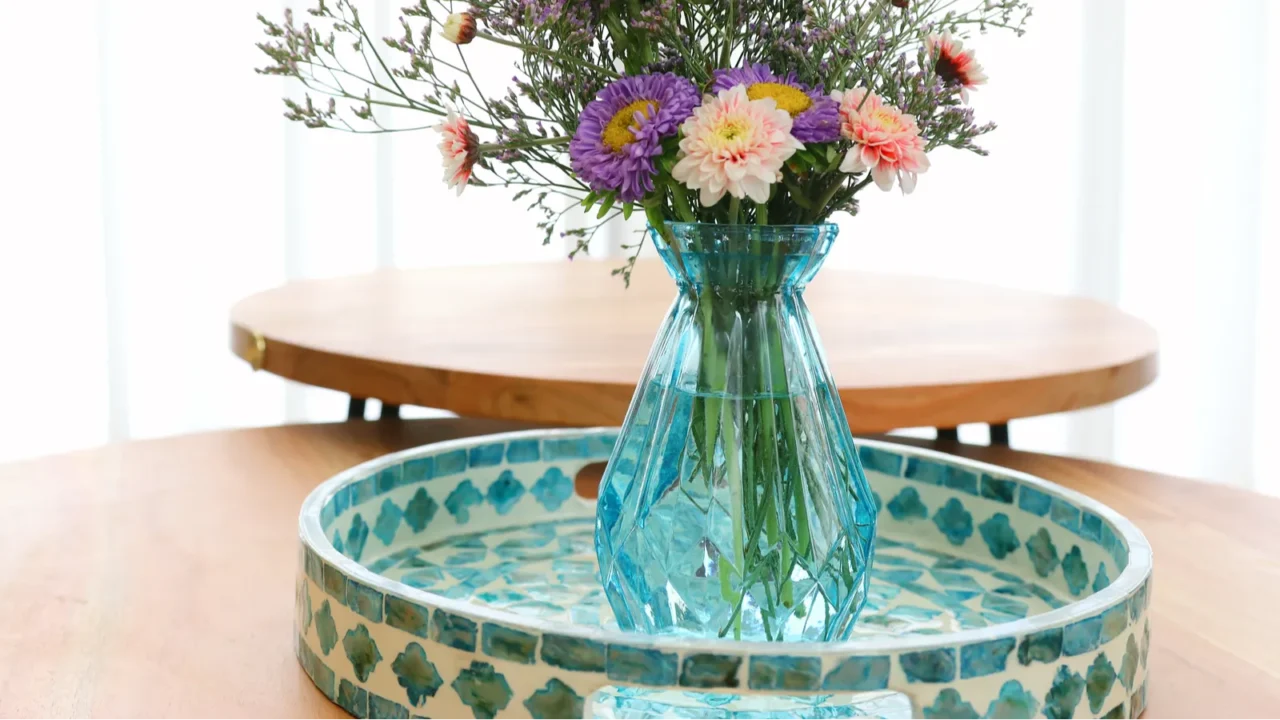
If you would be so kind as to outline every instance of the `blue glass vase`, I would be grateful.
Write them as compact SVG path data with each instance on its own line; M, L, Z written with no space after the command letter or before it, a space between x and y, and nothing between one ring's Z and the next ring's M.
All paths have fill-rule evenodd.
M600 487L595 538L603 587L623 630L775 641L847 639L867 596L876 511L802 291L819 269L838 231L836 225L782 226L671 224L649 232L678 288L678 296L657 337Z

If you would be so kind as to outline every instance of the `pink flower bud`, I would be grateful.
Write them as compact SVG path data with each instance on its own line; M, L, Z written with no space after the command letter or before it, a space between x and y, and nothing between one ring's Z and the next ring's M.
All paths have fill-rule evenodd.
M476 32L476 24L473 15L468 12L450 14L444 23L441 35L447 40L458 45L468 44L474 39Z

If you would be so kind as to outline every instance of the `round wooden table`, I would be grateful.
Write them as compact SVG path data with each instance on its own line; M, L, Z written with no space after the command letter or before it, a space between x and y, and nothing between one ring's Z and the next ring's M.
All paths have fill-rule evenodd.
M291 632L299 509L303 498L322 480L345 468L385 453L447 438L516 429L509 421L443 420L298 426L233 431L131 443L0 467L0 639L0 717L99 716L337 717L342 715L311 683L293 656ZM1245 491L1082 461L962 444L959 454L1029 471L1088 494L1128 516L1148 536L1156 559L1149 714L1153 717L1273 717L1280 709L1280 643L1275 642L1275 609L1280 602L1280 500Z
M656 332L674 297L674 285L656 260L638 263L630 289L610 273L610 261L573 262L385 271L354 277L296 282L246 298L231 309L232 349L255 367L293 380L349 393L354 401L351 415L363 417L365 398L445 409L461 415L563 425L617 425L622 421ZM1011 419L1077 409L1114 401L1147 386L1157 374L1157 341L1152 327L1103 303L938 279L863 273L827 268L806 292L853 431L880 432L906 427L954 428L963 423L990 423L999 442Z

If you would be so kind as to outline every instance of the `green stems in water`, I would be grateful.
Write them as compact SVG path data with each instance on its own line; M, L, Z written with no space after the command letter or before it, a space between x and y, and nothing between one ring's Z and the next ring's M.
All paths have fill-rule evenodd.
M696 319L701 331L700 365L693 427L700 454L699 470L708 486L727 489L732 545L722 548L718 563L720 595L734 610L719 635L741 638L744 603L750 595L759 607L766 635L781 637L789 617L802 617L807 609L797 606L792 573L800 561L813 561L806 494L800 468L794 397L790 389L785 348L787 294L795 291L783 288L787 253L780 242L765 242L756 230L739 252L701 253L708 279L697 289Z

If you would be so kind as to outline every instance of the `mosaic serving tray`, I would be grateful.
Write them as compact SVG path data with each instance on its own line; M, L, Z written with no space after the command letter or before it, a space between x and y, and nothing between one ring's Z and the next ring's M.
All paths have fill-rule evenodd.
M1151 551L1140 531L1116 513L1077 493L1027 475L918 448L862 440L859 454L881 510L871 595L851 641L831 644L769 644L698 638L654 637L618 631L598 581L592 541L595 503L574 495L574 477L584 466L607 459L617 436L614 429L516 432L437 444L388 456L354 468L322 484L302 506L295 634L298 659L319 690L356 717L548 717L1114 717L1137 716L1146 705Z

